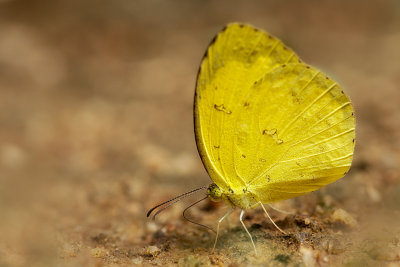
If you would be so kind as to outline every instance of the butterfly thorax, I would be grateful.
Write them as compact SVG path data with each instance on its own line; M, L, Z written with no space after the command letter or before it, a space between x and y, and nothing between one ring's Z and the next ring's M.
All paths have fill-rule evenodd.
M213 201L218 201L223 200L233 207L238 207L242 209L248 209L255 208L259 203L255 195L246 189L245 187L234 190L230 188L227 190L223 190L214 183L208 187L208 194L209 198Z

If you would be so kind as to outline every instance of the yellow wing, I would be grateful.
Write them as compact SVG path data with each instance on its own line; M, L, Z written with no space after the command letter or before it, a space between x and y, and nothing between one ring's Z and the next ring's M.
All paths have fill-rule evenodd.
M229 25L219 33L211 43L204 57L199 70L196 88L194 107L195 131L197 147L203 162L211 178L224 191L229 187L236 188L244 185L245 180L237 175L233 160L235 128L235 121L243 105L241 100L247 95L251 85L272 69L281 64L292 62L299 62L298 57L277 39L260 30L254 28L248 25L234 23Z
M241 176L247 177L246 182L250 191L256 194L262 202L272 202L298 196L317 189L342 177L350 167L353 155L355 136L355 125L353 109L349 99L338 85L324 74L313 68L304 64L289 64L281 66L266 74L250 91L248 96L244 101L250 104L240 112L236 122L237 128L245 129L236 132L234 163ZM248 162L240 158L240 154L249 155Z
M278 41L265 33L248 26L233 24L217 36L215 43L211 44L200 68L195 97L195 125L197 144L204 164L214 182L223 190L246 187L263 202L271 202L289 198L307 193L338 179L349 169L352 159L355 135L353 110L350 101L337 84L315 69L299 62L297 56Z

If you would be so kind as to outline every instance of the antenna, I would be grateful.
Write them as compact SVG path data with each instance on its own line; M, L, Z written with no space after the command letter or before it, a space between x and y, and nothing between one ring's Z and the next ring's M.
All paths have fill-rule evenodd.
M203 186L199 188L198 188L180 195L167 201L161 203L155 206L148 211L147 216L148 218L154 210L160 207L161 207L153 216L153 221L158 214L172 205L178 202L184 198L191 195L196 192L200 190L207 189L207 186ZM197 204L196 202L195 204ZM169 205L166 205L167 204Z
M185 209L182 214L185 219L190 222L199 226L205 227L206 228L214 232L215 233L217 232L211 228L210 227L196 222L191 220L185 216L186 211L195 205L204 200L208 198L208 194L207 196L193 203L187 207Z

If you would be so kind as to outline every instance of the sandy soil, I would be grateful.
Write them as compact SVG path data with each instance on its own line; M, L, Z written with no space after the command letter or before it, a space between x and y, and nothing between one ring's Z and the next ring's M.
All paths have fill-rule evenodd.
M0 0L0 266L128 266L132 265L233 266L400 266L400 70L400 3L394 0L342 1L125 1ZM255 255L248 237L239 224L237 212L231 216L230 226L224 223L216 250L211 252L215 233L185 221L181 215L184 208L203 195L198 195L177 204L158 216L156 223L146 218L146 213L153 205L210 182L197 153L193 133L192 104L197 68L209 41L226 23L235 21L247 22L269 31L295 50L304 61L316 66L339 81L354 102L357 122L357 138L354 164L346 177L314 193L274 205L292 213L288 215L271 210L270 214L287 235L280 233L267 219L260 208L247 212L245 222L255 239L259 255ZM227 209L225 205L205 202L189 210L189 218L213 228Z

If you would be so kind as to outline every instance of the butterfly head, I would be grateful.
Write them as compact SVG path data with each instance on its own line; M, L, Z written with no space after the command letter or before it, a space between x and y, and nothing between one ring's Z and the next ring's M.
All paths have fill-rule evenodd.
M214 183L213 183L211 184L210 184L207 190L207 194L211 200L216 201L220 201L222 198L222 192L220 188Z

